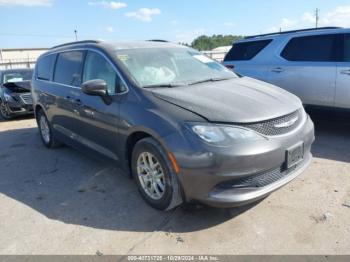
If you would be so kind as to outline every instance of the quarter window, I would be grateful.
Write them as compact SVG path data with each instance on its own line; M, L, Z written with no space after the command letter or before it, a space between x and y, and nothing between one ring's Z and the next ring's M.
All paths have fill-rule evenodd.
M337 35L333 34L331 35L318 35L302 37L298 37L291 39L284 49L281 54L282 57L290 61L298 61L319 62L323 62L336 61L336 43Z
M96 79L100 79L106 81L108 89L108 94L114 94L117 92L124 91L122 87L122 83L116 72L108 61L99 54L95 52L90 52L90 50L87 54L84 67L83 82L90 80Z
M253 41L237 43L234 44L229 52L226 56L224 60L225 61L231 61L250 60L252 59L273 41L271 40L262 40L258 41Z
M41 80L51 80L52 75L53 71L54 64L56 57L56 55L47 55L40 59L37 64L37 78Z
M54 78L54 81L59 83L68 85L73 86L80 86L81 82L81 75L84 52L80 51L71 51L67 52L64 52L59 54L57 59Z

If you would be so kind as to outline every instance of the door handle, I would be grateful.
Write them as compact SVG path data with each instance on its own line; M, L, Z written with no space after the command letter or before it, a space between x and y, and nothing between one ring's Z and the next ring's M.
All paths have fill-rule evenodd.
M75 101L75 99L74 98L70 96L66 96L66 101L67 99L70 103L74 103Z
M81 100L79 99L74 99L73 97L67 96L66 95L66 99L72 103L73 104L77 106L83 106L83 104Z
M283 68L279 67L275 68L274 67L271 71L276 73L280 73L285 71Z
M77 106L83 106L83 104L81 100L79 99L75 99L74 102Z
M341 74L350 75L350 69L346 70L342 70L341 73Z

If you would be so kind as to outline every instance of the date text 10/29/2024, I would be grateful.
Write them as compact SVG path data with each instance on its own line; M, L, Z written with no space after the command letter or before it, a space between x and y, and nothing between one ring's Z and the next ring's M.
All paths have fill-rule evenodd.
M219 257L215 256L207 255L195 255L197 256L189 255L190 256L182 255L132 255L127 257L128 262L129 261L220 261Z

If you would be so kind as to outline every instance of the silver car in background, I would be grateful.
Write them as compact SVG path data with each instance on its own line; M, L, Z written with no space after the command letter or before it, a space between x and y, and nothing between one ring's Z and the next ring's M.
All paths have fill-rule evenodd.
M232 68L235 72L274 84L298 96L302 101L304 105L311 105L342 108L350 109L350 29L346 29L334 27L328 27L326 28L308 29L253 36L247 37L235 43L230 51L224 59L224 63L228 68Z

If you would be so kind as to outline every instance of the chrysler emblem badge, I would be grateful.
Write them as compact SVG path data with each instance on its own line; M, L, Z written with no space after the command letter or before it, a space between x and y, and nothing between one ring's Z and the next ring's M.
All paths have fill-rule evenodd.
M298 117L296 117L286 122L277 124L274 125L275 128L286 128L292 126L298 119Z

